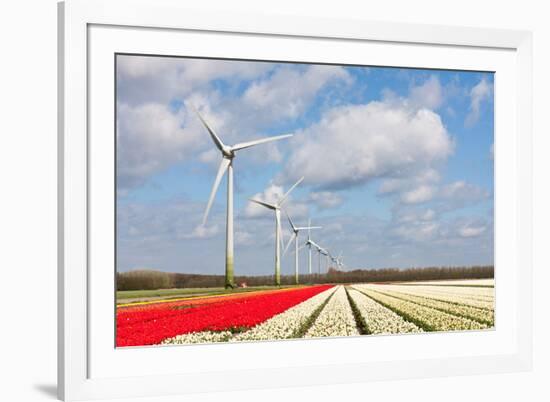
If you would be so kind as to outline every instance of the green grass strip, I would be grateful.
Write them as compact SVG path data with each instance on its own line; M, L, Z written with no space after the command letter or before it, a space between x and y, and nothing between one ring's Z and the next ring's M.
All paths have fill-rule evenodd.
M288 338L303 338L320 314L325 307L336 292L336 288L324 302L313 311L313 312L300 328L291 336Z
M490 325L494 325L494 322L490 320L484 320L470 315L464 314L450 310L440 307L429 305L430 298L425 297L421 296L412 295L412 296L427 300L426 304L416 301L408 299L406 294L399 295L391 294L382 291L378 291L370 290L386 296L395 298L403 301L412 303L420 306L429 308L451 315L458 317L467 319L478 322L484 324ZM465 306L471 308L476 308L471 306L455 303L454 304L460 306ZM442 300L432 299L439 302L444 303L453 304ZM484 311L490 311L485 309L484 309Z
M348 287L346 285L345 291L353 313L357 326L358 331L362 335L368 335L373 333L369 329L367 323L363 316L361 314L355 302L350 295L348 291Z
M419 320L416 318L396 308L385 303L357 288L353 288L376 302L392 311L406 320L414 324L420 328L427 332L431 332L436 331L436 328L430 325L424 321ZM369 291L376 293L381 293L374 291L369 289Z

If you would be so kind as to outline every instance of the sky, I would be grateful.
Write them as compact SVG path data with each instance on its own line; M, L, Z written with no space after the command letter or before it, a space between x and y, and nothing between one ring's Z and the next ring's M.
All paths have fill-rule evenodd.
M223 178L206 225L200 224L222 155L192 109L193 105L227 145L274 135L293 134L290 138L239 151L234 161L235 275L266 275L274 272L274 213L247 200L252 197L274 203L300 176L305 178L286 201L285 210L297 225L305 225L309 221L323 228L312 232L312 239L336 255L342 253L347 269L364 268L485 265L493 263L493 204L494 78L492 73L383 67L325 65L127 55L118 55L116 88L117 270L148 269L187 273L224 274L225 257L226 182ZM294 255L289 251L282 260L282 274L291 274L294 269ZM291 235L287 219L282 219L285 245ZM306 272L307 252L300 252L301 272ZM300 245L308 235L301 233Z

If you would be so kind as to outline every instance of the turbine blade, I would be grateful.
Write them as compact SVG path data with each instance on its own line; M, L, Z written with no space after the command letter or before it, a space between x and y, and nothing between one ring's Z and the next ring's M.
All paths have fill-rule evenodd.
M294 229L299 230L304 230L308 229L306 230L315 229L320 229L323 227L317 226L310 226L308 227L297 227Z
M249 201L256 203L270 209L275 209L278 208L274 205L266 202L254 199L249 199Z
M223 158L220 165L213 185L208 202L207 207L204 214L202 224L205 225L210 210L222 177L227 170L231 162L230 159Z
M283 256L285 255L288 250L290 245L291 245L292 241L296 239L296 234L294 231L286 246L283 252Z
M294 225L289 215L286 211L285 209L285 213L291 226L293 230L294 231L298 229L294 226Z
M284 203L288 196L294 188L300 184L304 179L303 175L290 189L286 192L278 203L279 207L280 206Z
M275 141L294 136L291 134L285 134L287 135L282 135L264 138L263 139L255 140L250 141L236 144L231 147L232 151L236 151L254 146L265 143Z
M219 150L222 151L225 146L219 137L215 132L208 124L202 116L198 111L192 104L191 107L194 112L198 117L209 133L214 143Z

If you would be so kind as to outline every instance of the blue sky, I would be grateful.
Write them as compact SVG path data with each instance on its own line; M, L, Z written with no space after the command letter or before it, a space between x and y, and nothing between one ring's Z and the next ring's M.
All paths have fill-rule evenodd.
M336 254L343 252L347 267L360 268L475 265L493 263L493 77L492 73L391 68L317 65L118 55L117 64L117 270L145 268L176 272L223 273L225 233L225 178L221 185L206 226L200 223L221 157L204 128L188 106L194 104L227 145L277 134L293 133L292 138L240 151L235 161L235 274L271 274L274 268L273 214L248 202L250 196L273 202L301 176L306 178L290 197L286 209L296 223L305 224L309 218L324 228L315 232L313 239ZM293 271L293 257L289 253L283 260L283 275ZM301 267L306 268L306 252L300 254ZM284 221L285 242L290 236Z

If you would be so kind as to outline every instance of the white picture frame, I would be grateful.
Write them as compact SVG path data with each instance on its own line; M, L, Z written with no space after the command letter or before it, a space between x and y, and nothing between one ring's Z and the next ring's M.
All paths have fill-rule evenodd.
M232 14L188 9L178 0L70 0L59 4L59 232L58 390L60 398L66 400L125 397L141 397L188 393L359 382L365 381L530 370L532 358L531 277L532 256L531 79L532 38L529 32L487 29L339 20L328 20L291 16ZM113 167L107 163L99 167L95 161L113 153L102 148L95 130L112 128L114 123L107 106L103 114L99 105L114 93L110 82L113 65L108 65L109 55L122 51L164 54L179 53L184 35L206 36L226 41L228 46L218 50L204 41L192 55L304 61L319 61L313 50L299 52L306 40L312 49L331 46L331 61L346 63L353 47L362 46L369 49L370 64L488 70L496 72L495 125L495 185L497 326L494 331L413 336L360 338L197 346L173 348L144 348L119 354L110 343L112 318L101 313L114 302L109 297L102 301L94 295L112 292L113 283L93 269L95 261L110 258L108 228L101 223L101 216L112 217L112 208L93 181L103 174L112 175ZM214 355L242 355L238 363L212 366ZM139 361L154 363L146 366L156 367L163 361L162 370L139 371ZM180 359L197 364L186 371L177 371ZM394 355L376 356L373 349L382 350L394 348ZM104 248L96 246L98 237L106 239ZM287 356L296 356L293 364L284 363ZM370 348L372 353L347 353ZM113 137L108 136L100 140L113 143ZM455 348L451 354L447 349L451 341Z

